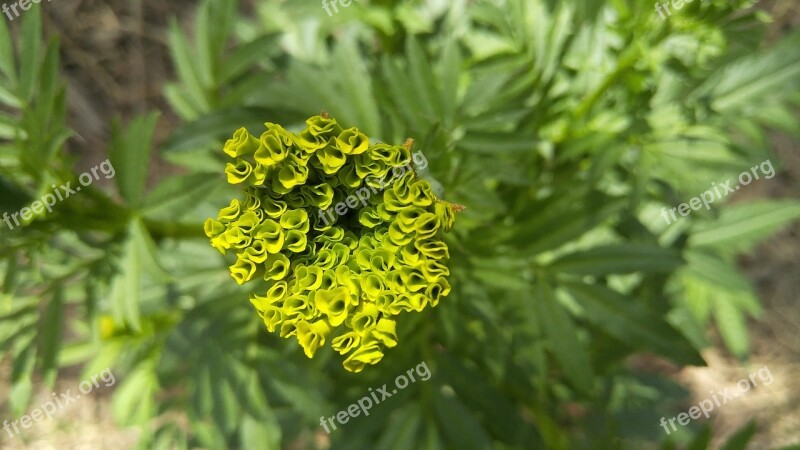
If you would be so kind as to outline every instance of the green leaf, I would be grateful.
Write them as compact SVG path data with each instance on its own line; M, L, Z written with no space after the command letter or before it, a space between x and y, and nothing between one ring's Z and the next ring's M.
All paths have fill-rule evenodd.
M721 336L727 348L735 355L740 358L745 358L749 351L749 341L745 313L738 308L736 304L724 296L715 297L714 308L714 316Z
M446 127L451 128L455 120L458 103L458 98L460 79L460 75L462 72L462 59L457 40L453 38L449 38L446 43L442 52L440 68L441 72L441 88L439 97L442 105L442 113Z
M58 87L60 82L59 75L59 42L57 38L52 38L49 43L46 50L45 57L41 65L41 71L38 101L44 106L48 106L53 103L58 92ZM47 110L47 113L52 116L56 111Z
M524 272L527 266L525 262L508 258L491 258L481 257L481 258L470 258L471 270L471 276L478 280L485 286L493 287L504 290L516 290L525 291L530 288L530 283L524 277Z
M225 376L224 372L225 368L216 365L211 367L211 377L213 385L211 392L213 399L213 404L212 415L217 428L224 433L230 433L236 429L237 416L240 410L233 386L231 385L231 381Z
M210 370L209 366L200 366L194 371L193 376L194 381L193 383L194 387L191 399L193 408L198 414L203 415L209 414L213 406L213 400Z
M435 396L434 407L439 429L448 444L447 448L486 450L492 448L490 438L479 422L475 418L453 394L446 394L437 389Z
M189 43L175 20L171 20L168 34L170 51L175 68L181 82L188 91L189 96L196 107L198 112L206 112L210 109L210 105L207 99L207 94L201 78L200 70L194 62L195 58L190 49Z
M225 436L220 429L216 427L212 422L196 420L192 422L192 431L196 439L202 446L202 448L216 449L217 448L226 448L228 447Z
M366 65L355 43L350 40L346 40L337 46L333 56L338 61L347 61L347 65L339 64L333 66L337 72L341 86L340 95L344 96L352 106L354 114L348 114L344 119L359 127L360 130L370 135L381 136L381 126L379 109L375 101L369 69ZM329 108L336 106L345 106L333 104Z
M115 180L120 193L132 208L137 208L141 205L147 180L152 148L152 141L156 123L158 117L157 112L135 118L123 131L117 122L113 125L112 134L112 141L110 151L110 160L115 169Z
M210 5L209 11L211 20L209 23L207 34L197 33L198 39L205 36L211 57L214 64L212 67L212 73L218 77L221 68L216 65L220 63L220 60L227 48L229 37L235 34L232 26L238 26L237 19L237 13L239 5L239 0L233 0L222 2L211 0L207 0Z
M700 95L707 95L711 98L713 109L725 113L730 113L747 108L752 108L753 103L763 102L765 97L792 87L797 87L797 82L800 77L800 30L784 38L779 44L768 51L755 54L746 58L740 59L722 68L708 79L689 99L693 100Z
M733 263L725 260L715 254L699 250L688 250L684 253L687 263L687 269L694 275L708 282L715 284L717 288L732 291L740 291L745 293L752 294L753 290L745 277Z
M697 247L712 247L732 252L741 252L746 251L781 227L795 220L800 218L800 202L793 200L767 200L732 205L724 210L716 221L698 223L689 240L690 245Z
M15 416L21 416L26 410L32 396L33 390L33 385L29 378L26 378L17 382L12 385L9 394L9 402L11 406L11 410Z
M696 349L676 330L659 315L646 309L634 299L602 286L579 283L565 282L561 284L585 311L584 319L591 323L599 330L617 339L622 343L638 349L647 349L668 357L681 364L703 365L703 359Z
M16 339L23 339L27 336L36 335L39 316L37 308L39 299L32 298L28 301L22 301L18 298L14 303L19 303L12 308L0 310L0 350L6 351L12 344L16 345ZM6 297L10 300L12 296Z
M22 108L23 103L21 99L8 88L0 84L0 103L1 103L13 108Z
M155 372L149 361L138 366L129 374L125 378L116 390L112 400L112 412L116 421L124 425L143 425L151 418L154 411L154 400L153 396L156 391L158 383L155 377Z
M164 95L172 108L183 120L193 120L197 117L199 110L192 100L192 96L180 85L176 83L166 83L164 89Z
M431 121L441 116L441 107L440 103L436 101L439 97L437 88L433 76L433 71L429 63L429 59L418 40L409 34L406 44L406 51L408 59L409 70L415 91L420 98L423 109L417 113L422 114Z
M62 334L64 314L64 294L61 286L57 286L44 311L41 323L41 328L39 332L39 351L42 367L42 376L48 386L52 387L57 375L59 351L62 343Z
M385 81L385 87L397 109L411 129L418 132L422 132L426 131L429 117L427 118L420 114L423 109L423 105L419 95L415 88L412 80L406 74L404 69L398 62L387 55L385 55L381 62L381 72Z
M550 286L543 282L535 288L534 298L530 300L537 312L540 323L548 342L550 352L563 370L563 374L574 386L578 390L586 394L592 391L594 375L588 352L578 337L578 329L563 307L558 303Z
M17 82L14 55L13 42L5 20L1 20L0 23L0 71L8 80L9 89L14 90Z
M176 152L203 149L216 141L229 138L238 127L244 127L260 135L258 130L263 127L264 117L268 117L270 111L260 108L236 108L216 111L190 122L174 131L164 146L163 152ZM219 153L221 153L221 144Z
M555 249L583 235L609 219L619 211L625 204L619 199L594 198L589 196L575 198L564 208L567 199L562 199L562 203L554 210L538 209L534 204L529 207L531 212L538 213L531 220L520 223L513 238L513 243L521 246L530 254L536 254ZM581 202L579 207L576 202Z
M168 277L161 268L156 255L155 246L145 227L140 219L136 218L129 223L127 238L124 245L118 274L114 277L111 287L111 311L116 321L130 325L135 331L141 328L140 308L142 285L141 281L143 273L148 273L157 281L167 281Z
M20 256L17 252L11 251L8 255L3 258L8 260L5 267L5 273L3 276L3 284L0 288L0 304L7 299L10 304L12 295L17 288L20 276L19 266ZM5 313L4 308L0 307L0 318Z
M500 55L517 53L519 49L511 40L494 33L483 32L476 30L464 36L464 43L474 57L478 60L483 60Z
M40 6L37 5L23 16L21 31L22 36L20 52L19 51L20 62L19 95L26 103L30 103L33 97L34 91L39 74L40 65L41 43L42 28L40 10Z
M755 421L752 421L740 429L730 437L720 449L721 450L745 450L748 448L748 444L754 436L757 429Z
M520 134L499 133L485 132L470 132L463 137L457 144L458 147L471 153L492 155L509 154L523 154L532 152L536 148L537 141L532 137Z
M690 344L693 348L699 351L711 345L707 333L707 326L706 322L702 323L688 308L678 307L669 312L664 319L676 330L679 330L681 334ZM692 364L698 365L696 358Z
M257 420L249 415L243 415L241 426L241 438L243 448L257 450L280 450L281 434L280 426L276 420L266 421L262 419Z
M694 438L691 443L690 442L685 450L707 450L710 446L712 435L712 428L707 424Z
M172 425L168 425L163 427L162 427L156 432L149 450L188 450L188 448L185 435L178 426Z
M37 332L33 329L21 336L14 342L11 354L14 362L11 377L11 390L9 396L9 401L12 411L16 416L20 416L27 407L32 395L32 384L31 379L35 365L36 347L34 343Z
M210 9L213 2L206 0L198 7L195 19L195 28L194 35L196 43L197 52L197 67L202 86L207 87L214 86L214 71L215 59L218 55L214 54L213 48L215 47L214 38L209 31L209 23L218 19L212 18Z
M196 173L187 175L170 177L154 188L147 197L142 208L142 214L149 218L158 218L175 221L194 209L218 187L220 180L217 174Z
M140 256L133 238L129 237L125 245L121 262L120 273L113 279L111 287L111 312L116 322L129 324L135 330L140 329L140 304L141 286L140 282L142 266Z
M637 272L652 273L669 273L684 264L676 250L655 245L632 243L620 243L567 254L558 258L549 265L549 269L556 272L562 272L579 275L598 275L620 274Z
M474 410L480 411L484 417L489 418L486 429L496 436L503 436L507 442L529 442L530 438L527 434L531 431L517 415L512 404L502 390L502 386L494 386L485 372L478 369L451 354L443 354L439 359L438 377L451 385L458 396L463 402Z
M280 51L279 40L281 35L273 34L258 37L258 38L243 45L237 47L229 58L225 62L222 68L220 83L226 83L240 76L259 63L264 64L271 57L276 55Z
M380 439L375 447L375 450L416 450L418 447L418 435L421 427L421 412L417 406L413 404L399 411L394 415L389 423L385 425L385 429L382 433Z

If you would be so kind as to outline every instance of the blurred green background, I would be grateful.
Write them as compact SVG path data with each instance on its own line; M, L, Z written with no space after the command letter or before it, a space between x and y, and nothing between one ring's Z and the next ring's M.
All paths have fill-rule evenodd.
M800 103L800 7L788 1L710 0L690 2L662 20L654 2L629 0L482 0L358 1L329 15L319 1L130 1L55 0L0 21L0 212L14 213L108 159L116 170L17 228L0 227L0 419L14 421L57 394L110 367L117 382L88 394L55 417L12 436L0 431L0 448L285 449L512 449L800 448L800 401L797 293L800 289L800 172L798 110ZM239 193L225 182L222 143L241 125L256 131L266 120L296 130L321 110L379 140L400 144L411 136L430 163L430 175L448 201L466 205L449 235L453 292L434 309L407 316L398 326L400 344L360 374L345 373L329 345L309 361L295 343L270 335L226 267L231 264L210 246L201 225ZM766 366L775 380L669 434L659 424ZM319 423L424 361L432 378L416 382L328 435ZM660 214L768 160L777 172L668 225Z

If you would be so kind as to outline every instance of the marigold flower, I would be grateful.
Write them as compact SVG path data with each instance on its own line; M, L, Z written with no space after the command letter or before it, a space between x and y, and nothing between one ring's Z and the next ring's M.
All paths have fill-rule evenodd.
M383 143L370 144L369 138L356 128L345 129L325 114L308 118L306 128L296 135L273 123L265 123L266 130L258 138L242 127L224 144L223 152L233 159L224 169L229 183L241 186L244 197L221 209L217 218L208 218L203 227L213 247L225 254L232 252L237 257L229 272L238 284L256 281L259 286L249 299L270 332L279 332L281 337L295 337L309 359L329 340L334 350L346 357L343 366L354 373L381 360L385 349L397 345L396 325L398 315L435 306L450 292L448 260L450 251L440 235L452 227L457 206L435 198L430 183L418 177L412 166L410 141L400 147Z

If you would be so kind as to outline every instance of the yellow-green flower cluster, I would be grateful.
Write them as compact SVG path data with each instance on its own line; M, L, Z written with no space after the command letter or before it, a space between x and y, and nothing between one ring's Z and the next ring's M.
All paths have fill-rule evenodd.
M252 280L265 280L264 288L249 298L271 333L277 331L285 338L295 336L309 358L329 340L334 350L346 356L344 368L357 373L367 364L376 364L383 356L383 350L397 345L396 318L402 313L434 306L450 292L447 246L439 235L453 226L454 206L435 197L428 182L409 169L411 158L410 145L370 144L368 137L355 128L344 129L333 119L321 114L306 120L307 128L296 135L273 123L265 123L266 129L258 138L241 127L224 146L224 152L232 158L225 170L229 183L241 185L245 195L221 210L217 219L207 219L204 229L214 247L224 254L232 251L237 257L229 272L240 285ZM361 188L362 206L337 217L323 217L323 211L353 195ZM364 198L365 188L369 190L369 199Z

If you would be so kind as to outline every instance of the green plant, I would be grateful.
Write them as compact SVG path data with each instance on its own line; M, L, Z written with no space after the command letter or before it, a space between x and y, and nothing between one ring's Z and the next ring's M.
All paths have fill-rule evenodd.
M744 359L749 351L745 323L761 309L752 289L736 267L734 257L800 216L798 200L719 204L666 226L658 213L770 157L766 132L775 130L796 135L796 107L800 99L800 33L794 32L775 45L764 46L762 15L746 8L752 1L696 1L665 22L634 0L360 2L330 19L320 8L292 2L258 1L254 16L239 16L236 1L206 0L199 7L191 40L174 24L168 32L177 78L164 94L184 122L159 149L162 156L186 168L189 174L165 178L148 193L145 184L156 114L145 115L115 129L110 151L118 197L94 188L24 227L0 235L4 297L0 309L0 346L13 357L12 406L20 412L28 401L35 370L51 383L58 367L82 363L89 374L110 366L121 380L113 405L119 423L154 427L143 438L141 448L248 448L313 447L321 416L336 411L423 359L434 373L430 381L413 385L331 439L333 448L655 448L663 439L658 421L684 393L668 379L631 370L625 361L644 351L683 365L703 363L698 351L709 345L708 328L716 326L729 350ZM240 192L219 176L226 161L219 151L234 128L259 128L265 119L302 132L305 119L325 108L344 128L355 126L374 139L398 143L412 135L429 160L433 191L468 207L448 236L452 292L446 305L397 323L398 346L377 365L357 374L342 373L332 351L321 348L310 361L284 341L266 333L244 299L249 292L231 282L226 263L203 237L202 222ZM0 99L11 113L0 113L0 199L14 211L70 175L71 162L60 150L67 137L55 42L41 56L39 12L27 12L15 58L5 25L0 25ZM747 427L729 448L743 448L753 431ZM697 435L693 449L707 446L709 431Z

